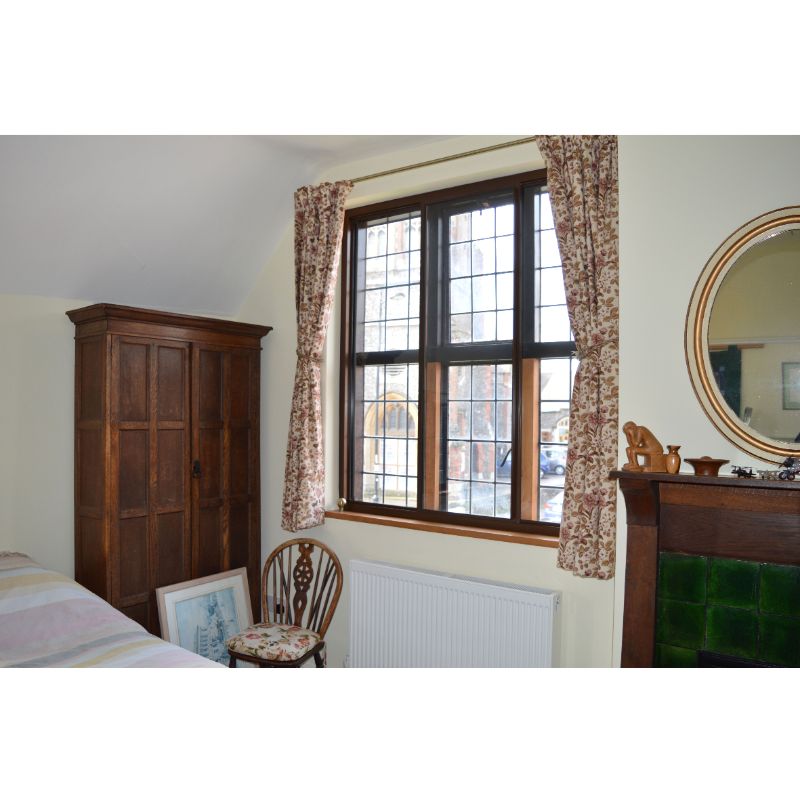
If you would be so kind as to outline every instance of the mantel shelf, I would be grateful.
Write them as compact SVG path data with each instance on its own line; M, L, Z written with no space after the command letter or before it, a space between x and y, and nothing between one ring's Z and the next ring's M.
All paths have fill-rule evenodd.
M648 473L618 469L611 472L610 477L617 479L626 479L665 483L679 483L699 485L707 485L778 490L800 490L800 480L772 480L740 478L733 476L721 476L717 477L701 476L685 473L672 474L664 473Z

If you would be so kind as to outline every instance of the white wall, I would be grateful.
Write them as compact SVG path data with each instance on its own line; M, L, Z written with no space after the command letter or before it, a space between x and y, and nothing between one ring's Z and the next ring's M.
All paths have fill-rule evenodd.
M74 328L64 311L86 305L86 301L0 294L0 363L3 367L0 388L0 549L20 550L46 566L70 575L74 575L73 524Z
M685 457L709 456L729 459L733 463L763 467L762 463L736 449L716 430L705 415L692 390L685 362L683 342L686 311L696 280L712 253L735 229L762 213L800 202L800 137L622 137L619 146L620 218L620 424L631 419L650 428L662 443L682 444L681 454ZM624 586L625 517L618 514L618 587ZM615 605L614 659L618 664L621 640L622 591L618 592Z
M567 666L611 666L614 583L577 578L555 567L556 549L475 539L330 519L324 526L306 532L332 545L345 566L351 558L367 558L562 591L560 648L557 654L558 663ZM287 220L287 234L240 312L238 319L275 326L263 345L262 423L263 554L291 536L280 529L283 472L295 360L296 334L291 220ZM542 168L542 158L533 144L506 150L357 184L347 204L351 207L499 175ZM334 509L338 485L337 462L339 309L331 324L327 350L324 394L328 507ZM328 180L355 177L478 147L500 141L502 137L461 137L450 142L343 166L321 177ZM328 636L330 666L341 666L347 651L349 598L347 584Z

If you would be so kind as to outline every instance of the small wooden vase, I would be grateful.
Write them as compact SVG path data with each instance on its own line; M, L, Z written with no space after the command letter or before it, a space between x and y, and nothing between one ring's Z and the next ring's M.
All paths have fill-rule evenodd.
M665 460L666 471L670 474L676 474L679 472L681 463L681 456L677 453L681 446L677 445L667 445L668 451Z

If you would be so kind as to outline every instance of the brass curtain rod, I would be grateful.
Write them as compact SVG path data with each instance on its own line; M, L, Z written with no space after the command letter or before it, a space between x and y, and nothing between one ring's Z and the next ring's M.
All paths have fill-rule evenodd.
M429 160L359 177L350 180L353 184L406 171L485 153L520 145L535 142L536 137L527 137L484 147L464 152Z

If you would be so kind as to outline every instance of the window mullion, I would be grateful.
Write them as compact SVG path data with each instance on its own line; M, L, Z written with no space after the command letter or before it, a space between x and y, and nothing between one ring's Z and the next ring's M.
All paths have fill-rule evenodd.
M420 207L420 286L418 376L418 410L419 424L417 432L417 512L427 507L427 498L430 488L431 475L428 460L428 439L430 435L430 408L431 400L428 395L435 383L435 375L430 375L428 362L429 332L428 316L430 312L428 295L430 260L428 254L429 247L428 234L428 207L424 203Z
M522 519L536 519L538 515L539 462L538 453L538 445L540 437L539 391L540 381L540 359L523 359L522 364L522 373L520 402L521 410L520 438L517 450L520 455L520 514Z
M358 465L355 460L356 442L361 440L356 429L356 411L358 403L355 374L356 332L356 303L358 283L358 227L353 222L348 228L347 269L348 299L341 312L347 315L346 337L342 355L348 357L345 376L347 401L343 413L343 425L347 432L346 441L342 445L345 452L345 481L340 487L341 496L352 502L362 497L358 490L361 484L359 464L363 458L363 450Z
M525 217L522 206L523 195L519 187L515 187L514 192L515 211L514 216L514 334L512 348L512 424L511 444L512 458L511 483L511 518L515 521L521 520L522 506L526 499L526 492L522 485L523 478L531 459L529 442L526 441L523 426L523 403L527 402L525 391L527 387L522 372L522 349L521 345L525 328L524 278L525 272L524 255L526 242L524 222Z
M442 364L437 362L428 362L425 368L424 425L425 423L424 438L420 447L424 473L424 508L439 510L440 487L442 423L441 411L442 405Z

